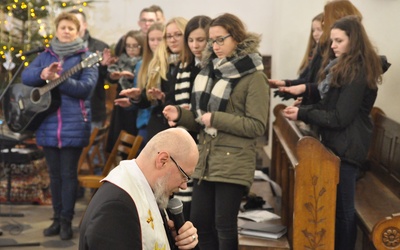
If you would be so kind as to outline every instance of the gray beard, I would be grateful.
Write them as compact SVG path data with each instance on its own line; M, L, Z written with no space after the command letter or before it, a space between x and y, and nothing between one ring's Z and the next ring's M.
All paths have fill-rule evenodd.
M169 174L158 179L155 184L154 191L154 195L159 208L162 209L166 209L168 204L169 199L169 195L166 189L166 185L169 178Z

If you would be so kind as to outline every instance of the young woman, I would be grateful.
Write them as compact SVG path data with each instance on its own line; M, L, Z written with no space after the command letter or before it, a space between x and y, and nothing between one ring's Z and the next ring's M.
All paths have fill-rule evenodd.
M320 13L312 19L311 29L307 46L306 51L303 58L298 71L299 75L299 78L302 78L306 76L307 72L306 70L308 66L314 55L316 47L323 32L322 28L323 14L324 13Z
M184 50L186 51L184 60L179 65L175 87L175 96L180 96L176 100L176 104L186 109L190 109L190 99L191 93L195 79L201 69L202 52L207 48L208 34L208 26L211 21L211 17L200 15L190 19L186 26L184 34L185 43ZM191 203L193 187L193 181L191 180L187 183L187 187L185 190L181 189L174 196L182 201L183 205L183 212L185 220L189 220L190 218ZM190 132L195 141L197 141L198 132ZM176 124L170 123L173 127Z
M90 103L90 97L97 82L98 72L97 67L87 67L75 73L60 84L56 89L60 95L61 103L57 110L47 116L36 131L37 144L43 147L44 152L50 175L50 187L52 196L53 216L53 223L43 231L45 236L60 235L61 240L70 240L73 235L71 224L73 217L78 185L77 172L77 165L82 150L89 142L91 122ZM73 13L62 13L55 19L56 31L55 37L51 42L50 47L36 57L33 62L22 72L22 80L24 84L37 87L45 85L49 81L58 79L62 73L79 64L83 58L89 55L82 40L79 36L80 22Z
M310 104L318 102L321 98L318 88L318 78L319 72L325 70L321 66L322 60L328 57L330 40L330 28L335 21L345 16L351 15L355 15L362 19L362 14L349 0L336 0L327 3L324 8L323 32L319 41L316 53L309 65L308 73L306 77L300 79L289 81L291 80L285 80L285 86L279 87L279 91L283 92L289 96L295 97L300 95L302 98L302 104Z
M144 38L140 31L130 31L124 36L123 45L123 50L116 63L109 66L108 69L109 72L108 77L110 83L118 83L117 93L124 89L130 88L135 85L136 78L143 52ZM106 146L106 151L110 153L122 129L129 133L135 135L137 134L136 122L137 110L127 110L118 106L114 106L110 121L110 126ZM116 98L120 98L119 93Z
M257 49L260 42L260 36L247 32L241 20L232 14L224 14L210 21L209 38L207 54L203 59L205 65L196 78L193 88L191 100L191 111L178 106L166 106L163 113L168 120L188 129L199 133L199 151L200 157L193 176L194 183L190 218L197 228L199 236L199 245L201 249L238 250L237 220L241 199L248 191L253 180L256 156L255 147L257 138L264 134L267 125L269 102L268 97L269 89L266 76L263 72L263 66L262 59Z
M134 99L140 96L141 90L145 88L147 81L147 73L149 70L149 65L159 44L162 42L163 36L164 25L160 23L154 23L149 29L147 34L147 38L144 44L142 61L138 63L140 63L140 69L138 74L137 83L133 88L123 90L118 94L123 98L118 98L114 100L114 104L128 109L133 109L138 108L130 102L130 98ZM147 135L147 127L149 120L151 112L151 107L137 110L136 127L138 130L138 135L143 137L141 148L146 144L148 140Z
M166 104L175 104L180 97L175 94L175 85L179 64L184 57L184 30L187 23L187 20L181 17L175 17L168 21L163 32L163 39L155 52L154 56L149 65L149 70L147 74L147 82L145 91L141 91L141 95L133 98L132 102L140 108L147 108L152 106L151 116L147 128L147 139L149 140L157 133L170 127L168 123L161 113Z
M300 66L298 70L299 78L297 79L303 79L307 76L309 68L309 65L316 52L316 49L320 38L323 32L322 25L323 17L323 13L320 13L312 19L310 35L309 36L308 43L306 49L306 51L300 64ZM273 87L277 87L281 86L290 85L290 83L285 82L290 80L283 80L269 79L269 84Z
M332 27L330 33L331 46L329 52L329 57L324 60L322 64L325 70L321 74L320 85L325 86L326 91L324 97L319 103L312 105L303 105L299 107L289 106L284 111L285 116L292 120L301 120L309 124L318 125L322 143L340 157L341 161L337 194L336 220L335 249L346 250L354 250L356 235L356 220L354 204L355 186L358 169L366 159L371 140L373 124L369 116L377 95L377 84L381 82L382 67L381 61L369 39L359 18L355 16L347 16L335 22Z

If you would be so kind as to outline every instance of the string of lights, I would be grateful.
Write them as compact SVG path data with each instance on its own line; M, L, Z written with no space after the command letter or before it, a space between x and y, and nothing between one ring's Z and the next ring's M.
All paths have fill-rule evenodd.
M67 11L71 9L76 9L83 11L85 7L89 7L97 1L82 1L78 0L74 1L35 0L34 0L0 0L0 57L7 62L13 55L22 53L36 47L43 46L48 47L50 42L53 37L55 31L53 25L55 17L63 11ZM28 65L30 60L22 55L19 59Z

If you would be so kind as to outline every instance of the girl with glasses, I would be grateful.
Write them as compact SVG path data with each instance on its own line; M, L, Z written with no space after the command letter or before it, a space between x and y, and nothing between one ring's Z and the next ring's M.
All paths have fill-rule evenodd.
M137 109L137 106L132 104L131 100L139 97L141 93L141 90L145 88L147 81L147 74L149 70L149 64L152 59L157 48L163 39L163 35L164 25L160 23L154 23L149 29L144 44L142 61L138 63L140 64L140 68L137 79L137 84L133 88L125 89L120 92L120 96L124 96L114 100L114 104L128 109ZM142 136L143 140L139 152L146 144L148 140L147 135L147 127L149 120L151 112L151 107L146 108L142 108L137 110L136 126L138 130L138 135Z
M120 54L116 63L109 66L108 69L109 72L107 77L110 83L118 83L117 93L124 89L131 88L136 85L136 76L140 66L140 62L142 58L144 39L140 31L130 31L124 36L122 53ZM137 131L136 125L137 110L128 110L116 105L113 109L110 121L110 128L107 140L106 149L110 153L118 137L121 130L124 130L129 133L136 135ZM118 93L116 99L121 97Z
M142 109L152 107L151 113L147 127L147 139L149 140L157 133L170 127L169 124L163 116L162 111L166 104L170 103L175 104L179 96L175 94L175 86L179 63L184 59L184 40L183 35L187 20L181 17L175 17L168 21L163 32L163 38L156 50L152 59L149 64L148 68L146 86L140 91L140 95L136 94L130 96L133 104Z
M163 114L169 121L185 127L190 131L199 132L199 140L198 144L200 157L192 177L194 183L190 218L198 230L200 248L214 250L233 250L238 249L237 218L242 197L248 192L253 181L253 177L256 165L256 153L255 148L257 137L264 135L267 125L269 106L269 88L266 76L263 72L262 58L258 51L259 44L261 40L259 35L248 32L239 18L229 13L217 17L211 21L208 34L209 38L209 45L203 56L204 67L197 76L194 83L191 99L191 109L187 110L177 105L165 107Z

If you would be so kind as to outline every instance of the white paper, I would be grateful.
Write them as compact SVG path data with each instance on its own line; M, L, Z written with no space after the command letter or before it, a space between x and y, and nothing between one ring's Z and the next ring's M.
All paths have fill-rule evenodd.
M249 210L251 211L239 212L238 217L239 218L255 221L255 222L259 222L266 221L274 219L280 219L280 216L265 210Z
M270 183L274 193L278 196L281 197L282 195L282 190L280 186L275 182L271 180L269 176L265 174L261 171L259 170L255 170L254 177L255 180L264 180Z

